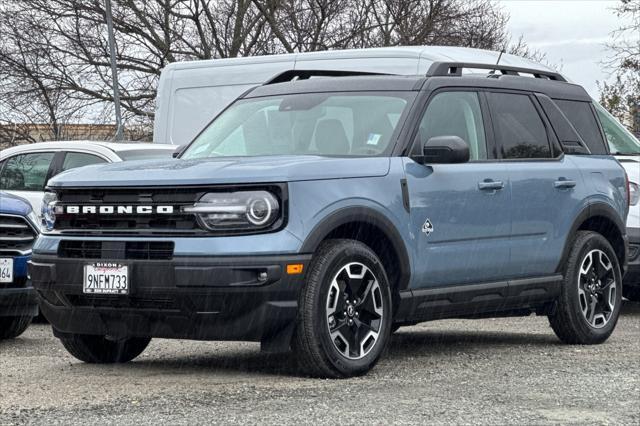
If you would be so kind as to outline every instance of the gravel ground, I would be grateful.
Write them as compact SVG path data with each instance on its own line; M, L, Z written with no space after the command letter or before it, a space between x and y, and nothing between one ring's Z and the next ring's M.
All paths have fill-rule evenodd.
M48 325L35 324L18 340L0 342L0 424L143 424L262 423L387 424L391 423L468 424L640 424L640 304L626 303L616 331L607 344L586 347L561 345L553 334L545 318L440 321L401 329L392 339L389 352L372 372L364 377L346 380L319 380L302 377L294 366L290 356L261 354L257 344L243 343L198 342L155 339L142 356L129 364L113 366L88 365L71 358L52 335Z

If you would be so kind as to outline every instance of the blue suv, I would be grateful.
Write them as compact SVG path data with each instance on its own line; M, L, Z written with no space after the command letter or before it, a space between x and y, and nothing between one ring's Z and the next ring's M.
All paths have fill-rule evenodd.
M92 166L62 173L49 181L43 212L48 229L36 242L30 273L54 332L71 354L84 362L127 362L142 353L152 337L259 341L266 351L293 350L305 372L320 377L346 377L367 372L377 361L397 327L434 319L545 315L561 341L574 344L603 343L614 330L621 308L621 282L626 266L627 240L624 223L630 201L624 168L612 157L589 155L588 146L556 104L556 99L569 100L593 110L590 98L582 87L568 83L558 74L495 65L434 63L427 76L352 75L332 71L289 73L244 94L210 123L174 160ZM487 75L462 73L471 68L493 70ZM601 131L594 114L594 130Z
M27 200L0 191L0 339L8 339L18 337L27 329L33 319L38 313L36 294L28 279L27 264L31 254L31 248L38 234L35 216Z

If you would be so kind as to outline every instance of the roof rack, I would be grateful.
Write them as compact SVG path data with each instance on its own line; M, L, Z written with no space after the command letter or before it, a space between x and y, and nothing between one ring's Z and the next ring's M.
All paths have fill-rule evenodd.
M518 67L496 64L469 63L461 62L434 62L426 73L427 77L442 76L462 76L462 69L482 69L491 70L492 75L495 71L499 71L504 75L513 75L518 76L522 73L531 74L536 78L547 79L555 81L564 82L568 81L562 75L556 72L529 68Z
M357 76L365 76L388 75L390 74L377 73L373 72L353 71L331 70L289 70L276 75L262 85L267 85L292 81L297 80L303 80L315 77L334 77Z

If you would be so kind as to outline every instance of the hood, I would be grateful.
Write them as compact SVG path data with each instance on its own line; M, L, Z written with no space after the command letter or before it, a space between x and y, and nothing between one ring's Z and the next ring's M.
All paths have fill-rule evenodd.
M194 160L166 160L136 161L88 166L77 169L73 169L58 175L49 181L50 187L101 187L124 186L160 186L261 183L353 178L383 176L388 173L390 161L389 157L367 157L341 158L314 156L269 156L267 157L235 157Z
M31 206L28 201L24 200L25 199L4 192L0 192L0 214L8 214L22 216L27 216L32 210Z

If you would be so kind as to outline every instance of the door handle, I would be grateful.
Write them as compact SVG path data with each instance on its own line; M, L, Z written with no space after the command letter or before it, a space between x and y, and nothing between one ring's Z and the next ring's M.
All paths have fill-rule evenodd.
M558 189L567 189L574 188L576 185L576 181L565 179L567 178L559 178L558 180L554 182L554 187Z
M496 181L489 179L484 180L478 183L478 188L481 190L500 190L504 188L504 183L501 181Z

